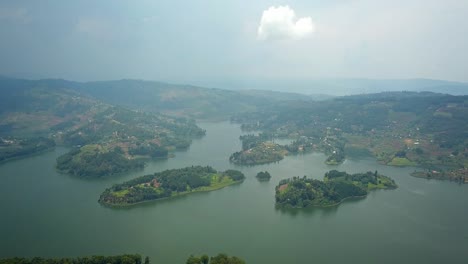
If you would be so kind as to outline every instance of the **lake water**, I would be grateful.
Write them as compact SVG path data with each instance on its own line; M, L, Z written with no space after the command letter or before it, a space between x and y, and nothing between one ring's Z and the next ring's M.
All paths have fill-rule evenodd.
M167 160L150 162L144 170L117 177L100 180L84 180L57 173L54 169L55 159L67 150L62 148L36 156L0 165L0 257L31 256L53 257L137 253L150 257L152 263L184 263L189 255L206 253L212 255L223 252L241 257L251 264L296 263L468 263L468 185L459 185L455 183L414 178L408 175L415 169L386 167L378 164L373 159L349 160L337 167L324 165L325 155L317 153L287 157L278 163L252 167L238 167L229 163L228 156L241 148L239 126L225 122L199 124L208 131L204 138L195 140L188 151L176 153L176 157ZM206 193L198 193L174 199L145 204L125 209L112 209L100 206L97 201L100 194L106 187L138 176L172 168L178 168L191 165L210 165L219 170L234 168L244 172L247 179L241 184ZM274 188L281 178L306 175L320 180L329 169L345 170L352 173L376 170L395 179L399 189L372 192L367 198L345 202L339 206L325 209L315 208L290 210L276 209L274 203ZM273 178L268 182L258 182L254 176L260 170L268 170Z

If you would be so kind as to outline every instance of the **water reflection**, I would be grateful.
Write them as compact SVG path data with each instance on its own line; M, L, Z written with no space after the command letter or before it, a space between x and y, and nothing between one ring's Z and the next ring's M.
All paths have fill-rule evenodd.
M345 206L354 203L360 203L368 197L356 197L350 198L345 200L341 203L335 206L321 207L314 206L310 206L305 208L295 208L287 206L281 205L274 205L276 211L282 214L285 214L293 216L302 215L307 215L312 216L310 215L325 216L332 216L336 214L338 210L341 206Z

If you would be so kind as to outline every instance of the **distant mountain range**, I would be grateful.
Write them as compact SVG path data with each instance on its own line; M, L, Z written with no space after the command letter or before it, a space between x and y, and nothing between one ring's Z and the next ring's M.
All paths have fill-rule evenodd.
M49 90L63 89L69 92L74 92L109 104L121 106L132 109L151 112L160 112L180 116L187 116L199 119L226 119L233 113L255 110L258 107L278 101L311 99L311 97L299 94L259 90L247 90L237 91L212 88L206 88L188 85L169 84L161 82L137 80L124 80L89 82L77 82L58 79L51 79L31 80L7 78L0 78L0 89L4 92L16 90L26 90L34 88L45 88ZM10 101L5 99L6 104Z
M317 99L325 95L332 96L337 96L370 93L376 93L390 91L427 91L446 94L457 95L468 95L468 83L441 80L423 79L374 79L352 78L338 78L336 79L297 80L279 80L269 81L259 80L235 81L227 82L223 87L223 82L218 83L222 87L236 90L241 89L253 89L269 90L287 92L300 93L310 95Z
M229 85L229 87L245 87L253 89L230 89L206 88L192 85L174 84L152 81L126 79L122 80L87 82L78 82L59 79L51 79L31 80L11 78L0 76L0 89L26 89L35 88L60 89L74 92L109 104L122 106L127 108L151 112L162 112L168 114L180 116L186 116L198 119L226 119L234 113L252 111L275 102L294 100L326 100L339 95L351 95L398 91L428 91L437 93L457 95L468 95L468 83L423 79L390 80L354 79L329 79L305 81L281 81L269 82L255 81ZM4 108L12 102L4 100Z
M113 81L90 82L81 84L77 90L109 103L146 111L159 111L171 114L189 116L196 118L207 119L223 119L231 115L231 113L253 110L262 105L269 104L274 101L291 100L299 100L305 97L299 94L279 92L250 90L238 91L209 88L187 85L171 84L160 82L136 80L119 80Z

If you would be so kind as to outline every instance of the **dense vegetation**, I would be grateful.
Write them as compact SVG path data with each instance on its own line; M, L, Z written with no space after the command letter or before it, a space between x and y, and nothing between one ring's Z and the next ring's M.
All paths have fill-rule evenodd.
M31 259L21 258L0 259L0 264L142 264L142 260L141 256L137 254L130 255L126 255L114 256L94 256L90 257L68 258L61 258L51 259L36 257Z
M255 135L251 134L242 136L239 137L242 143L242 150L234 153L230 156L229 160L235 164L244 165L254 165L270 163L279 161L283 159L288 152L285 147L274 143L270 141L271 137L265 133L260 133L259 135Z
M271 176L269 172L267 171L263 172L263 171L257 173L256 178L261 181L266 181L270 180Z
M0 81L0 90L2 94L0 109L0 160L4 160L38 152L57 144L74 147L71 151L57 160L57 168L64 172L79 176L90 177L98 177L127 171L144 166L141 158L167 158L171 150L188 148L193 138L203 136L205 132L197 126L194 121L183 118L177 118L155 113L150 114L109 105L92 98L83 95L67 86L75 83L57 80L24 81L7 79ZM12 135L16 136L11 141Z
M55 146L55 142L50 139L41 137L25 138L4 137L0 137L0 163L7 161L11 159L24 157L32 154L41 152L52 148Z
M275 198L277 204L295 207L320 206L328 206L337 205L347 198L364 196L368 194L368 191L376 189L385 189L397 187L394 181L386 176L380 175L377 171L364 173L350 174L333 170L326 173L323 181L313 179L295 177L289 179L281 180L279 184L276 188Z
M87 145L81 148L77 148L61 156L57 160L57 169L62 172L82 177L91 177L89 176L97 177L125 172L134 169L142 169L144 166L144 162L138 159L128 159L123 156L121 150L116 148L110 151L104 150L100 145Z
M0 264L144 264L150 264L151 262L147 256L142 262L142 257L137 254L125 254L127 255L113 256L97 256L73 258L43 258L37 257L29 259L23 258L18 258L0 259ZM191 255L187 260L185 264L245 264L245 261L237 257L224 254L220 254L210 257L207 255L203 255L199 257Z
M318 150L328 155L325 162L331 165L339 164L356 153L373 155L382 163L393 166L422 166L434 178L459 179L468 183L468 176L464 172L468 167L468 96L455 96L423 92L391 92L340 97L322 101L315 101L294 94L254 91L245 92L227 91L189 86L130 80L82 83L59 80L43 80L35 81L4 78L0 80L0 134L2 138L14 137L19 140L38 138L51 139L57 144L80 148L87 145L99 145L100 150L95 158L106 164L84 163L91 159L81 158L83 153L72 150L77 157L63 157L57 167L66 172L93 177L117 173L140 167L139 162L132 161L141 158L162 158L170 156L171 150L188 148L193 138L205 134L192 120L170 117L156 112L161 112L200 118L221 118L234 113L233 121L241 123L244 130L258 130L266 132L256 136L250 135L241 137L243 144L242 150L232 154L229 160L236 164L253 165L280 161L286 155ZM0 146L0 161L44 151L51 144L39 144ZM108 155L119 155L119 160L128 159L120 167L108 161ZM295 141L285 146L273 143L275 138L290 138ZM113 106L106 103L122 105L135 110ZM149 114L140 110L154 112Z
M228 255L224 254L219 254L216 256L214 256L210 258L206 255L199 256L199 257L195 256L191 256L187 259L186 264L245 264L245 261L235 256L233 256L229 257Z
M232 120L241 124L244 130L261 130L273 138L286 137L296 139L293 143L283 147L290 153L296 153L315 150L323 152L328 155L326 162L331 165L343 162L347 156L352 156L357 153L374 155L381 163L394 166L421 166L432 171L454 173L466 179L468 175L457 173L464 168L468 168L468 100L468 96L454 96L423 92L419 93L409 92L393 92L385 93L340 97L321 102L307 101L283 102L254 112L236 115Z
M218 172L209 166L205 167L199 166L194 166L185 168L168 170L150 175L143 176L123 183L115 185L105 190L100 197L99 202L106 205L119 206L125 206L151 200L171 197L192 192L203 191L209 191L218 189L243 181L245 177L240 171L232 170L228 170L224 172Z

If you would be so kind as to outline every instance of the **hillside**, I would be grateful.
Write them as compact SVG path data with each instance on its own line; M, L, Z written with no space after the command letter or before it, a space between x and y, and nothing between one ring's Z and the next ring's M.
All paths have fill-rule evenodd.
M424 92L420 93L410 92L389 92L385 93L341 97L321 102L285 102L250 113L236 116L232 120L242 124L243 130L260 130L267 134L269 138L287 137L296 140L291 144L285 147L291 154L315 150L325 152L329 157L326 161L329 165L340 164L347 157L370 154L375 156L381 163L394 166L421 166L429 170L438 172L450 169L461 173L449 179L463 180L468 178L464 170L468 165L468 96L455 96Z
M0 149L0 160L23 156L45 149L55 144L43 144L37 137L52 139L56 144L74 147L71 151L58 159L58 169L69 174L86 177L92 177L108 175L123 172L143 166L142 158L167 158L171 150L188 148L192 138L204 135L204 131L195 125L194 121L183 118L176 118L161 114L140 112L110 105L67 88L67 82L51 82L16 80L6 80L0 81L0 91L3 95L0 99L0 134L2 142Z
M236 91L213 88L207 88L189 85L172 84L154 81L132 80L127 79L123 80L91 82L77 82L58 79L26 80L22 79L2 78L0 82L0 87L18 90L45 88L49 90L65 90L69 93L73 93L84 98L92 98L109 104L147 112L159 112L175 116L181 116L199 119L222 120L228 119L232 114L237 113L256 110L260 107L281 101L310 99L306 96L294 93L259 90L240 90ZM7 110L15 106L12 102L3 106Z
M253 111L259 107L268 105L274 102L286 100L295 100L304 98L304 95L268 91L250 90L236 91L211 88L206 88L188 85L178 85L152 81L132 80L119 80L115 81L110 81L79 83L74 85L76 91L83 93L109 103L149 112L161 112L173 115L182 116L186 116L198 119L209 119L214 120L227 119L234 113Z

